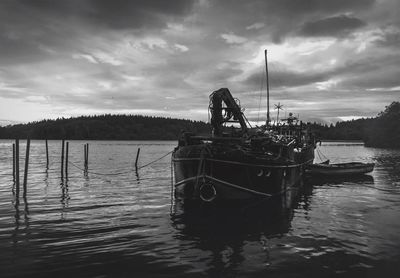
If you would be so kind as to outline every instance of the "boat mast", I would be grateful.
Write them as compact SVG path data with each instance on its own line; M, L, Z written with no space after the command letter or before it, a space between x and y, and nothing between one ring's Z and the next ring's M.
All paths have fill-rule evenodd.
M267 51L265 48L265 59L266 73L266 77L267 95L267 117L266 126L269 127L270 123L270 113L269 96L269 86L268 69L267 55Z

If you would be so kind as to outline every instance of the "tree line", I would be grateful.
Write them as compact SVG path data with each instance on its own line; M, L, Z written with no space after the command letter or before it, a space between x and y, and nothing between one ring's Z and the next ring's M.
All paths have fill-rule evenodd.
M73 118L59 118L55 120L45 120L23 124L12 125L0 128L0 139L28 138L35 139L51 139L84 140L173 140L177 139L182 130L198 133L209 133L210 129L209 125L203 122L187 120L158 117L134 115L118 115L104 114L106 115L84 116Z
M199 134L210 134L211 130L211 126L205 122L157 117L134 115L116 115L107 114L95 116L84 116L73 118L61 118L54 120L45 120L23 124L11 125L4 127L0 127L0 139L28 138L35 139L100 140L176 140L183 130ZM366 146L379 147L400 148L400 102L394 102L388 106L376 118L366 118L342 122L338 122L334 125L325 125L317 123L308 123L312 131L318 139L325 140L361 140L365 142Z
M400 102L393 102L388 106L386 106L385 110L379 113L377 117L373 118L365 118L354 120L335 123L337 125L329 125L311 124L313 130L317 138L324 140L363 140L366 146L374 147L393 148L400 148Z

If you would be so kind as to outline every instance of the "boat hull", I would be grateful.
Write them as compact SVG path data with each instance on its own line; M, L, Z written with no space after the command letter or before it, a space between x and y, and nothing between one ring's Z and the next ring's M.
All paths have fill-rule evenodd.
M243 200L257 198L269 198L283 194L287 195L289 200L295 197L297 190L301 183L305 168L306 162L302 163L280 164L275 161L264 161L262 162L255 160L251 163L247 161L240 161L232 159L224 159L216 157L188 156L189 150L192 146L178 148L173 155L174 177L174 182L175 196L180 199L193 200L201 200L205 202L209 202L231 200ZM307 163L313 163L311 158Z

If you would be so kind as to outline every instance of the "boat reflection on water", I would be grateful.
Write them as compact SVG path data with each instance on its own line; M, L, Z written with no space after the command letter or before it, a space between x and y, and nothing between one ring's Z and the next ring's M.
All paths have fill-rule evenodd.
M260 250L265 255L251 259L251 264L257 264L264 267L269 265L271 260L270 239L275 238L280 238L289 232L296 207L301 203L308 202L311 192L310 188L300 186L299 192L292 192L288 191L284 194L267 199L260 199L249 202L198 203L186 202L182 200L174 200L171 216L172 225L178 232L179 242L191 242L196 245L190 247L201 251L197 259L200 264L204 263L204 270L208 276L223 277L231 273L236 273L237 269L246 265L249 259L248 254L249 250ZM184 246L181 252L186 252Z
M250 201L229 201L209 203L198 201L190 201L178 199L173 200L171 217L172 225L184 235L202 237L210 239L224 240L230 237L237 237L255 234L271 237L284 234L289 231L294 212L299 200L304 198L305 195L312 194L308 187L300 186L293 190L288 190L283 194L268 198L254 199Z
M218 277L225 277L238 272L246 276L250 268L258 274L266 272L287 273L286 265L301 263L301 268L308 269L304 265L313 266L317 272L324 269L324 265L311 265L302 259L298 252L307 253L308 258L313 258L321 248L330 242L323 239L325 235L318 235L314 238L310 231L300 232L295 229L302 229L301 223L309 223L309 215L313 206L312 202L321 184L327 186L362 184L367 186L374 183L373 177L365 175L357 177L336 179L303 180L302 186L298 187L298 192L287 191L285 194L268 199L253 200L249 203L208 203L204 202L199 204L188 203L181 200L174 200L172 207L171 220L173 228L178 231L177 239L183 243L180 249L183 257L191 257L196 256L196 266L203 269L207 276ZM303 243L298 245L293 240Z
M355 184L359 184L370 185L374 184L374 179L372 176L368 175L356 175L354 176L310 176L306 177L305 183L310 186L336 185L343 185L347 183Z

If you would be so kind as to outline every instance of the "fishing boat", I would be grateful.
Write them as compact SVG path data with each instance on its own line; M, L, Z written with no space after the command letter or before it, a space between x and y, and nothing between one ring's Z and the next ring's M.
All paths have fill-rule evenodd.
M346 163L341 163L331 164L326 163L311 164L307 166L307 170L311 175L328 176L343 176L360 175L368 173L373 171L375 164L373 163L352 162Z
M284 121L273 125L270 123L267 54L265 50L267 74L267 119L265 125L253 128L245 116L239 100L234 98L227 88L222 88L213 92L210 96L209 111L211 115L211 134L205 135L200 135L187 132L182 133L172 155L172 159L174 178L174 191L177 198L185 200L197 200L205 202L214 202L228 200L246 200L260 197L268 198L284 194L294 195L307 165L312 164L314 158L315 140L307 126L294 117L290 117Z

